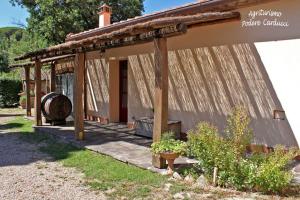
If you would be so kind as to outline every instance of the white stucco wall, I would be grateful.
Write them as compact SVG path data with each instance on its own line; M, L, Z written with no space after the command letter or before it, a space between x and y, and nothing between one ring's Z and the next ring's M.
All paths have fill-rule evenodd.
M265 67L272 82L273 86L284 109L287 118L297 139L298 143L300 143L300 123L299 119L300 109L300 94L299 90L300 84L300 39L295 40L280 41L264 42L260 42L255 44L261 57Z
M88 53L86 57L86 78L87 100L87 114L92 116L99 117L103 117L107 118L108 116L109 107L108 80L108 75L109 69L105 59L100 59L100 55L99 53L96 57L89 53Z

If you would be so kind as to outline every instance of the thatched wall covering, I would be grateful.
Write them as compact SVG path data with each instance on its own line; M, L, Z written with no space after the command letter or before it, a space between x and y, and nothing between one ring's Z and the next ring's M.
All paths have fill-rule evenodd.
M92 59L86 61L86 78L87 100L87 114L92 116L99 117L103 117L107 118L108 117L109 107L109 97L108 88L109 90L108 80L109 76L108 71L109 70L108 65L105 60L106 59Z

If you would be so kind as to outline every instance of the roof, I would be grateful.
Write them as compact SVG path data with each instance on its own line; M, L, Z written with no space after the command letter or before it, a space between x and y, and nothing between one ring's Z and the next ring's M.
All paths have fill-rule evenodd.
M197 2L193 3L186 4L181 6L153 13L135 17L136 18L131 18L124 21L117 22L107 26L100 28L91 29L86 31L75 34L69 34L66 39L66 43L68 41L81 40L81 39L114 31L124 27L153 20L167 17L182 16L189 15L193 15L206 12L218 12L231 11L240 8L262 3L268 3L266 2L277 1L275 0L202 0Z
M17 60L25 60L23 59L38 57L38 59L79 52L83 52L101 50L140 43L150 41L158 37L170 37L185 33L186 33L188 27L201 24L211 24L218 23L230 20L240 20L240 12L210 12L208 13L202 13L194 15L170 17L166 17L132 25L113 31L107 33L89 37L76 41L72 41L31 52L14 59Z
M65 43L28 53L15 59L16 60L24 60L28 58L35 59L41 59L75 53L99 50L104 50L108 48L114 48L121 44L124 46L145 42L152 40L156 37L169 37L186 32L183 28L185 26L178 26L179 25L188 25L185 23L195 24L199 23L204 24L214 24L210 18L219 15L219 17L216 21L240 18L240 14L236 12L231 12L237 9L258 4L270 2L275 0L202 0L202 1L159 12L130 19L116 23L110 25L102 28L98 28L76 34L69 34ZM211 16L206 20L208 21L198 20L209 14ZM168 32L168 36L160 35L158 33L163 33ZM132 36L132 31L134 29L136 34ZM173 23L173 27L169 26ZM160 28L156 28L158 24ZM146 28L141 26L149 26ZM181 27L181 31L177 28ZM149 32L141 32L145 30Z

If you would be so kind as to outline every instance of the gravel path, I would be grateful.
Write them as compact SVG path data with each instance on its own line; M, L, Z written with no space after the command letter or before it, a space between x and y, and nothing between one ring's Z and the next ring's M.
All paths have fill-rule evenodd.
M52 160L49 156L38 151L38 147L20 140L17 133L8 133L7 130L3 130L3 123L11 119L8 117L0 117L0 200L36 199L40 200L44 199L63 200L75 200L106 199L103 193L99 193L94 191L84 184L83 175L74 169L64 167L59 163Z

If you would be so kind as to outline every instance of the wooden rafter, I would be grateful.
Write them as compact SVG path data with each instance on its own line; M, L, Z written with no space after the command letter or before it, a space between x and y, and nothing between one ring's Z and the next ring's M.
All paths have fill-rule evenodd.
M55 62L59 61L60 62L64 62L73 61L75 56L74 54L70 54L68 55L60 56L49 58L48 58L41 60L41 64L44 65L45 65ZM35 63L36 62L23 62L25 63L21 63L10 65L9 68L12 69L24 67L24 68L29 67L34 67Z
M255 5L272 2L277 0L208 0L206 1L195 1L195 3L192 3L171 9L142 16L137 17L116 23L106 27L97 28L75 34L70 34L66 39L66 41L80 40L85 38L90 37L97 35L100 35L120 29L131 25L162 18L169 17L188 15L193 15L201 13L212 12L221 12L237 10L238 9Z
M15 58L16 61L30 58L32 60L47 58L64 55L99 50L103 50L116 47L125 46L148 42L160 37L170 37L185 33L187 31L187 27L195 24L199 24L203 23L207 24L212 23L221 22L225 20L240 20L240 12L215 12L213 13L205 13L187 16L167 17L133 25L114 31L100 35L83 39L78 41L72 41L25 54L25 55Z

